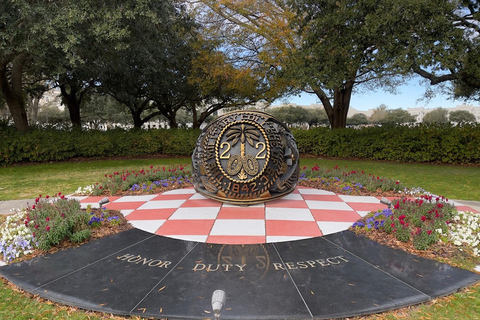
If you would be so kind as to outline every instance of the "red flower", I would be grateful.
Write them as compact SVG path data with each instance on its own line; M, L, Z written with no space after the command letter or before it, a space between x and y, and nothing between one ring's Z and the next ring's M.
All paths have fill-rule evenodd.
M400 207L400 203L398 202L394 205L394 209L399 209Z
M430 230L428 230L427 233L429 235L431 235L432 231Z
M394 228L395 226L394 222L393 224L392 222L391 227Z
M46 219L47 222L50 220L48 216Z
M402 220L406 218L406 216L405 215L401 215L400 217L399 215L399 220Z
M421 219L424 223L426 221L426 217L424 216L422 216Z
M405 223L405 221L404 220L400 220L400 224L404 225Z
M35 209L36 206L34 205L32 205L32 209Z
M39 225L35 225L35 229L38 229L39 227Z
M46 229L47 232L50 231L50 226L47 226Z
M399 183L398 179L395 183L396 183L397 186Z

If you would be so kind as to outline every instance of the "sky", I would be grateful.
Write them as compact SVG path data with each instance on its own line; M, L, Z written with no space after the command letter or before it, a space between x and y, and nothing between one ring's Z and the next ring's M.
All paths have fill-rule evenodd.
M435 97L429 100L422 99L426 90L426 85L419 83L421 78L414 78L404 85L397 87L397 94L392 94L381 88L375 91L357 93L353 93L350 106L355 109L365 111L376 108L382 104L386 105L388 109L402 109L422 107L432 109L440 107L445 108L453 108L459 105L466 104L480 107L480 103L476 101L454 100L445 94L437 93ZM303 94L299 97L293 97L285 98L284 100L299 105L309 105L313 103L319 103L318 99L315 95ZM282 105L283 100L277 103Z

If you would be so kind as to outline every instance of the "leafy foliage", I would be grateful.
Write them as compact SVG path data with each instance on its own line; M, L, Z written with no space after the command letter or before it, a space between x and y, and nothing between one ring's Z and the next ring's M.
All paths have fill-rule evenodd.
M309 130L292 129L300 153L318 156L380 160L408 162L468 163L478 163L480 159L480 126L476 124L468 124L460 126L454 126L447 124L421 124L414 126L395 126L367 127L359 129L352 129L330 130L326 128L313 128Z
M442 108L437 108L425 114L423 121L425 123L432 123L443 124L448 123L448 112L446 109Z
M35 204L27 214L25 221L25 225L31 230L33 236L36 240L38 248L42 250L47 250L67 239L74 242L80 242L84 241L90 237L90 233L88 223L90 217L85 211L81 210L79 202L72 199L67 199L61 195L57 198L57 194L51 202L48 196L44 198L39 197L35 200Z
M20 134L11 127L1 131L2 135L0 142L0 164L7 164L27 162L61 161L76 157L99 158L122 156L134 156L158 154L183 155L190 155L194 147L200 130L166 129L138 130L128 131L120 129L106 131L88 130L80 133L66 129L60 130L51 128L32 130L26 133Z
M456 111L451 111L449 114L449 121L455 123L475 123L476 121L475 115L468 111L464 110L454 110Z

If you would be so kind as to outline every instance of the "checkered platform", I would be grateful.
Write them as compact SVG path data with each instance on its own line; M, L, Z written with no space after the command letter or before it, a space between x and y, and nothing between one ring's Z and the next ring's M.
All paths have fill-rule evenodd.
M252 206L239 206L226 204L204 197L192 188L178 189L158 194L135 196L109 197L109 202L105 207L112 210L119 210L134 227L152 233L168 237L199 242L230 244L250 244L289 241L321 236L345 230L360 218L372 211L388 208L379 202L381 197L341 195L327 191L304 187L298 187L294 192L280 199ZM90 205L98 208L98 201L104 197L76 197L84 208ZM462 211L468 208L457 207Z

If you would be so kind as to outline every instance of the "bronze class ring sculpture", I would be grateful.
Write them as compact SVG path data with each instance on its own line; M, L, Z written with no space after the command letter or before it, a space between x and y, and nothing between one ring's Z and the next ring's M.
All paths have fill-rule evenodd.
M265 202L285 196L295 189L299 173L299 156L297 147L293 136L285 125L273 117L265 113L257 111L236 111L222 115L205 127L198 139L192 157L193 183L197 192L207 197L227 203L242 205L247 205Z

